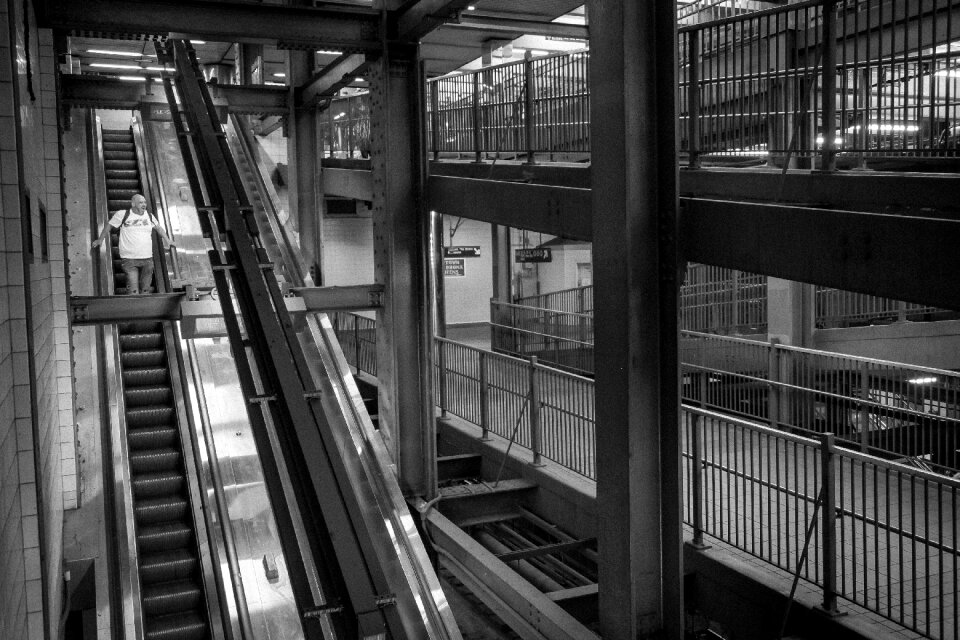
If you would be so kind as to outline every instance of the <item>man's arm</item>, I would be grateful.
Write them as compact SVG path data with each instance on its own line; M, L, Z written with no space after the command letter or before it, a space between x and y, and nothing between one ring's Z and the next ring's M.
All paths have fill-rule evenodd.
M91 245L93 249L97 249L103 242L109 234L112 227L112 217L104 226L102 231L99 236L95 239Z
M165 249L173 248L176 245L170 239L167 235L164 230L160 225L155 222L154 227L161 239L162 245Z

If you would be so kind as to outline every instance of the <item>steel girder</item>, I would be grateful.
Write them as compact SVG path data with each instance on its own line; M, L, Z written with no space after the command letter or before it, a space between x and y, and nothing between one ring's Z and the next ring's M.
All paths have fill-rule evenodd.
M228 42L279 42L282 47L337 47L355 50L374 50L380 47L380 16L377 11L363 7L325 3L320 7L301 7L253 2L220 2L209 0L79 0L71 2L44 0L38 3L38 23L43 27L108 34L145 34L163 36L172 33Z

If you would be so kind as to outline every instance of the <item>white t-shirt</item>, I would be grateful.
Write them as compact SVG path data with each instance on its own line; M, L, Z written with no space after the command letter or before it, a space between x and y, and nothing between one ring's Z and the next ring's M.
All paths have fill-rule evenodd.
M124 223L123 218L127 215L127 211L122 210L114 213L109 222L114 228L118 228L123 223L119 236L119 250L121 258L134 259L147 259L153 257L153 246L152 233L155 225L151 215L147 212L141 215L131 210Z

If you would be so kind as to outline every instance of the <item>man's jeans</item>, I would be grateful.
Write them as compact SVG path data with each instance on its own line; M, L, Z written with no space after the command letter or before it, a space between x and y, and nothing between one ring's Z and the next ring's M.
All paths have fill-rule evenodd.
M126 275L128 294L149 293L151 289L154 271L154 262L153 258L141 259L131 259L125 258L121 260L121 266L123 271Z

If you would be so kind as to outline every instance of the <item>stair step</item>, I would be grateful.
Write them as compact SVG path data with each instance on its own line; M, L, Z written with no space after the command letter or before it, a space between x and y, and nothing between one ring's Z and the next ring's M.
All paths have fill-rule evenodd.
M166 522L174 522L183 521L189 514L189 503L185 498L177 496L138 500L134 506L134 514L139 525L148 525Z
M157 473L163 471L179 469L181 454L179 449L171 447L140 449L131 452L129 457L131 470L133 474Z
M136 536L139 550L141 554L156 553L186 547L192 543L193 537L193 529L185 522L174 522L140 527Z
M203 593L197 584L192 581L183 580L157 584L145 587L141 594L141 599L144 613L150 616L168 614L193 609L203 604Z
M160 616L153 616L146 619L144 623L144 634L145 640L201 640L208 637L205 617L194 611L184 613L177 613Z
M135 498L140 499L176 495L180 494L185 490L186 484L184 475L178 470L172 471L166 471L134 475L131 482Z
M198 558L187 549L173 549L173 550L143 555L140 559L139 570L142 584L152 584L187 579L193 577L199 566Z

